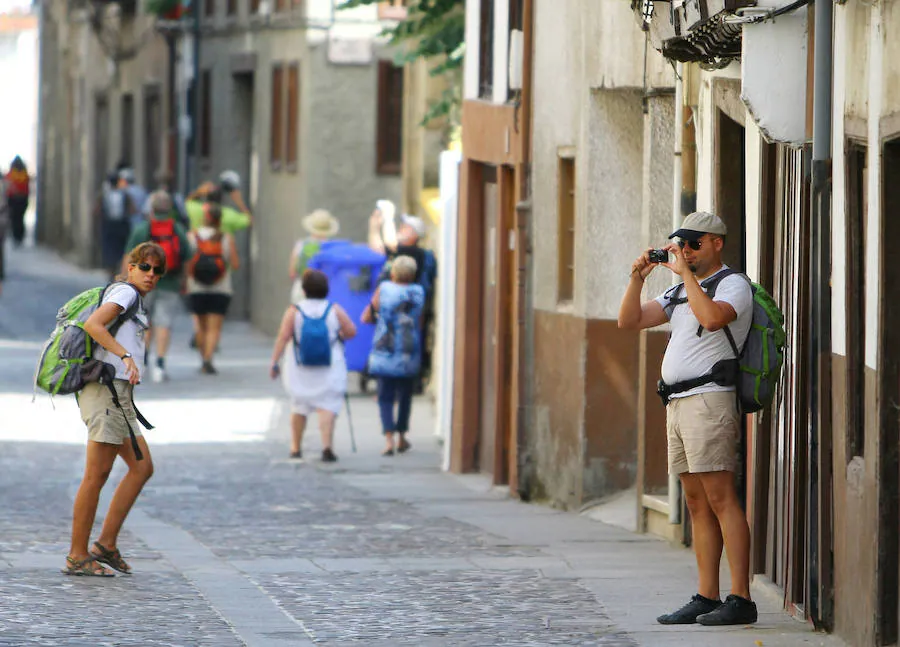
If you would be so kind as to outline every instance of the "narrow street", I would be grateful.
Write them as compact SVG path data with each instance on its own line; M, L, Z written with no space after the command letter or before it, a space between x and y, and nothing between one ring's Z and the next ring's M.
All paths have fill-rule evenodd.
M381 458L377 409L372 395L350 394L358 452L352 453L346 415L337 422L336 465L320 464L316 425L306 433L303 464L287 459L287 417L279 385L266 377L271 341L244 323L228 323L217 360L220 376L202 376L187 343L189 322L184 315L174 336L169 383L140 385L137 404L158 429L146 432L157 469L127 522L120 545L135 574L111 579L64 577L59 571L68 548L71 508L83 463L84 430L72 397L32 401L31 378L40 343L53 325L55 310L74 292L102 282L102 275L80 271L44 250L28 248L8 252L8 276L0 301L0 636L0 645L285 646L303 645L528 646L556 645L651 646L837 646L842 644L781 613L781 601L755 589L761 613L758 626L723 629L659 626L654 617L682 604L694 591L695 569L691 552L571 513L514 500L479 477L441 473L441 450L434 437L430 400L416 401L410 454ZM101 515L123 468L117 464L100 505Z

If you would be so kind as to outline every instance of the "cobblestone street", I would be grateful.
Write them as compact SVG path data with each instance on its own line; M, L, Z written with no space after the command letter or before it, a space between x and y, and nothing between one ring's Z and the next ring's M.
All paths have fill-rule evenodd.
M279 385L266 378L270 340L242 323L228 323L217 360L220 376L200 376L198 359L187 348L189 323L184 316L174 336L169 383L140 385L137 404L158 429L146 432L157 471L128 519L119 543L135 574L111 579L65 577L60 572L68 547L73 496L83 469L84 431L73 398L31 400L30 382L39 343L51 329L56 308L77 290L102 282L100 275L77 271L43 250L28 248L9 253L9 273L0 305L0 435L0 645L286 646L291 645L453 646L542 645L765 647L842 644L782 614L780 600L757 593L761 622L752 628L661 627L654 617L681 604L694 592L695 569L691 552L571 513L513 500L479 476L456 476L440 472L441 450L433 433L432 404L424 397L415 402L410 454L381 458L376 405L371 394L350 396L359 452L351 452L346 415L337 422L336 465L319 463L319 435L313 423L304 440L304 463L287 459L287 418ZM124 467L117 464L100 504L101 516Z

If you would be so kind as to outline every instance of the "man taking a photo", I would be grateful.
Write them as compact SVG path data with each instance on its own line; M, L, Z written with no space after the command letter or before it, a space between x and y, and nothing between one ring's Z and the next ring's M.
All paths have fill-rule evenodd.
M716 275L729 269L720 260L728 228L716 215L698 211L685 218L681 228L669 235L677 241L665 247L663 256L675 260L654 259L649 249L634 261L618 318L619 329L641 330L671 322L671 335L663 360L660 393L666 403L669 474L678 473L692 521L692 536L699 574L698 591L684 607L658 618L661 624L735 625L757 622L756 604L750 600L749 581L750 531L735 488L741 426L734 384L737 366L734 352L727 336L730 332L739 348L744 344L751 324L753 307L751 287L742 275L731 273L717 280ZM640 302L644 281L659 264L669 269L684 282L652 301ZM731 574L731 592L722 603L719 588L719 566L724 544ZM714 297L707 296L707 287L715 284Z

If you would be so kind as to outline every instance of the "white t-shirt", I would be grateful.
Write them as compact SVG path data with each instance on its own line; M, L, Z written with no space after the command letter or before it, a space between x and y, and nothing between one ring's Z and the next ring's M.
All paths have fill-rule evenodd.
M325 367L312 367L299 365L296 361L293 342L287 346L284 358L283 384L291 397L312 403L343 395L347 389L347 369L343 344L337 341L340 328L340 323L333 304L325 321L332 341L331 364ZM304 299L297 304L303 312L312 317L322 317L329 302L324 299ZM298 342L302 336L303 317L295 312L294 335Z
M667 384L673 384L707 375L718 361L735 357L724 328L714 332L704 329L698 338L697 332L700 325L689 304L685 303L675 306L670 318L671 333L662 364L662 379ZM750 286L743 276L732 274L722 279L717 286L713 300L730 304L737 314L737 319L729 324L729 328L740 350L745 342L752 320L752 294ZM704 392L733 391L734 387L711 383L671 396L675 398L689 396ZM668 302L665 292L655 300L665 309ZM677 297L687 297L682 287L677 293ZM728 268L724 265L721 271Z
M142 364L145 351L145 344L144 337L149 325L147 314L142 299L135 317L124 321L114 337L132 356L139 369ZM101 304L114 303L122 307L124 311L133 305L136 299L141 299L136 289L130 285L119 283L109 288L104 296ZM115 378L127 380L128 376L124 362L119 357L98 345L94 355L95 359L114 365L116 371Z

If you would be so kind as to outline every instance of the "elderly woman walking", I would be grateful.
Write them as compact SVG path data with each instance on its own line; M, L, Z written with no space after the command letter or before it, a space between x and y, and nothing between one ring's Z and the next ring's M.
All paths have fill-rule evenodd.
M415 283L417 263L411 256L399 256L392 261L389 280L380 285L362 315L362 322L377 324L369 361L369 373L378 378L378 398L381 420L386 443L382 456L392 456L395 451L394 433L398 435L396 449L400 453L406 452L411 446L407 439L415 381L421 369L422 341L421 321L425 300L425 288ZM396 419L393 413L397 406Z
M284 386L291 400L292 420L291 458L302 458L302 440L308 417L317 411L323 449L321 458L322 462L336 462L337 458L333 451L333 434L336 417L341 410L347 387L347 368L342 341L352 339L356 334L356 326L342 307L327 300L329 290L328 277L320 271L306 269L302 276L302 288L305 298L289 307L284 314L273 351L270 373L271 379L276 379L281 372L279 363L289 342L293 344L293 355L285 359Z

